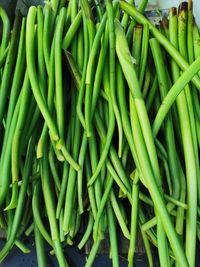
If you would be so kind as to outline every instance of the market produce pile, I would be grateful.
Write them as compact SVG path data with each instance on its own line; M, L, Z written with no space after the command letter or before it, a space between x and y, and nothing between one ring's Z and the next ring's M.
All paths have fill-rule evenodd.
M45 1L45 6L31 7L26 18L16 12L13 25L4 10L0 9L2 26L0 54L0 226L5 232L5 243L0 249L0 263L4 259L15 245L24 253L30 252L24 241L29 234L34 236L39 267L47 266L46 261L47 246L50 254L57 258L58 266L62 267L71 266L67 262L66 251L70 245L82 250L88 241L93 243L85 267L92 266L104 238L108 238L110 246L109 254L114 267L119 266L119 244L118 239L120 232L128 241L129 246L127 258L129 267L133 266L138 234L141 235L150 267L155 265L154 255L158 255L160 266L195 266L196 240L200 239L200 163L199 159L200 131L200 33L193 17L192 1L181 3L178 9L170 8L168 17L164 17L158 25L153 25L145 16L144 12L148 1L143 0L138 7L134 7L134 1L62 0Z

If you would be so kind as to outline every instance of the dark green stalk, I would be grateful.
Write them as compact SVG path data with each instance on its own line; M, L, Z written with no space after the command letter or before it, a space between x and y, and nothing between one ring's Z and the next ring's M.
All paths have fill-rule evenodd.
M10 42L8 53L6 61L4 70L3 71L1 84L0 97L1 101L0 110L0 125L5 115L6 108L7 98L10 92L12 78L11 80L12 74L14 70L17 54L19 43L19 37L20 37L19 33L22 28L22 19L19 13L18 13L15 18L13 29ZM22 39L23 37L23 32L25 29L24 27L23 29L21 37ZM23 55L22 53L22 58L20 58L21 62L23 62ZM21 82L20 75L19 78L19 82Z

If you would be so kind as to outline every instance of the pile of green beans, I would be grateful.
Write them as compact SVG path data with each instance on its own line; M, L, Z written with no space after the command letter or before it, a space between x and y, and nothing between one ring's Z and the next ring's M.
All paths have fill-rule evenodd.
M126 1L50 0L45 2L44 6L30 7L26 18L17 12L12 26L5 11L0 8L0 17L2 24L2 31L0 47L0 226L5 236L5 241L0 250L0 262L2 262L15 245L24 253L30 253L26 243L27 236L34 235L38 263L39 267L47 266L47 252L55 256L59 267L71 266L65 253L70 245L82 250L89 242L92 246L85 263L86 267L93 266L96 255L101 249L101 241L107 238L110 245L108 253L114 267L120 266L119 233L126 239L129 245L127 253L128 267L134 266L134 256L136 251L138 236L143 240L149 266L154 266L157 261L161 267L179 266L184 267L194 267L196 263L196 244L200 237L200 163L199 159L200 135L200 33L193 16L192 0L181 3L178 8L171 8L167 17L162 18L158 25L154 25L143 15L148 1L143 0L137 9L133 0Z

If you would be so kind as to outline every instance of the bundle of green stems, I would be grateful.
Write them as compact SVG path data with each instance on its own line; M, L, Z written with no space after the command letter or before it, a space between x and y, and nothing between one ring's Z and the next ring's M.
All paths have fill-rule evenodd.
M88 242L93 244L85 262L86 267L93 266L97 253L101 251L101 243L106 237L109 244L108 254L114 267L120 266L119 233L127 240L128 246L127 257L128 267L134 266L134 257L136 252L138 236L143 240L149 266L154 266L157 261L161 267L194 267L196 263L196 248L200 235L200 163L199 158L200 134L200 34L193 15L192 1L181 3L178 8L172 7L167 17L162 17L158 25L153 25L144 14L148 1L144 0L136 8L134 1L62 0L49 0L42 6L31 6L25 18L17 11L13 25L4 10L0 8L2 27L0 47L0 226L5 235L5 241L0 250L0 263L4 260L15 245L24 253L31 252L26 244L27 236L32 235L34 239L39 267L47 266L47 253L55 256L59 267L70 266L66 252L69 246L74 246L83 251Z

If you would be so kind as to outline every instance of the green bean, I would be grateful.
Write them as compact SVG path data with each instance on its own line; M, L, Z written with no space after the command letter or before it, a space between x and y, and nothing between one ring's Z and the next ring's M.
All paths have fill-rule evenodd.
M2 261L7 255L9 251L12 247L15 241L20 221L22 217L23 211L22 207L25 205L25 201L29 179L31 171L32 161L34 150L34 146L36 141L34 136L29 144L29 148L26 157L25 168L24 166L22 177L22 185L20 189L19 197L16 209L13 220L12 227L11 231L9 235L9 238L3 248L1 249L0 254L0 261Z
M85 100L85 114L86 132L88 137L92 136L91 135L91 100L92 94L93 74L94 68L96 53L97 55L99 45L106 23L106 22L107 17L105 13L99 27L95 36L94 39L92 46L90 48L90 53L87 66L86 78L85 83L86 83Z
M45 256L44 245L43 238L36 224L34 224L34 229L35 239L36 249L37 257L38 267L45 267L46 265L46 260Z
M12 139L14 134L15 126L16 128L17 119L19 111L21 99L21 94L20 94L17 101L12 119L10 127L8 134L7 140L4 140L1 156L0 162L1 170L0 189L1 194L0 195L0 205L2 205L5 199L9 188L10 180L11 168L10 170L11 162L11 153Z
M123 217L120 210L118 203L116 199L115 194L113 190L114 189L111 189L110 196L110 201L114 212L119 224L124 236L128 239L130 239L130 234Z
M118 129L118 134L119 144L118 149L119 153L119 157L121 157L122 149L123 132L122 127L122 123L117 103L115 87L116 86L115 81L115 54L115 32L114 13L114 7L112 6L112 2L111 0L107 0L106 5L106 9L108 17L108 21L109 39L109 73L110 87L110 91L111 101L112 103Z
M65 197L67 184L69 172L69 166L68 162L64 162L62 177L62 179L60 191L58 198L58 200L56 210L56 216L57 220L59 218L63 203L64 203L64 199ZM71 131L69 131L67 137L67 138L66 144L68 151L70 147L71 135Z
M60 191L61 185L61 184L58 172L56 167L56 163L55 160L52 146L51 145L49 152L49 164L51 171L52 176L54 180L56 188Z
M126 2L120 1L119 6L120 4L120 8L126 12L131 16L139 23L144 24L148 24L149 28L150 31L159 42L166 50L170 55L176 62L183 71L187 70L188 66L189 66L187 62L174 47L167 39L167 38L162 35L156 27L151 24L147 19L132 6ZM198 77L196 76L194 76L192 81L193 81L197 88L198 89L200 89L200 82Z
M109 173L105 182L105 190L102 196L102 198L99 206L97 211L97 215L96 215L93 227L93 237L95 243L99 237L100 238L98 234L99 221L100 221L102 213L103 213L106 203L109 197L110 191L113 183L113 179L111 175Z
M18 191L19 171L19 163L21 151L20 150L20 144L23 126L25 122L27 111L28 111L30 94L30 84L27 71L26 72L23 87L21 92L22 92L21 100L18 117L12 142L12 150L11 154L12 160L12 185L13 183L12 190L12 197L9 206L6 207L6 209L10 209L15 208L17 204L18 195Z
M33 191L32 205L34 220L34 222L37 226L40 232L44 238L48 243L49 245L53 247L53 243L52 240L43 223L42 220L39 209L40 203L39 205L39 201L41 198L41 185L39 180L34 186Z
M9 45L8 45L0 59L0 68L2 68L5 63L7 56L9 48Z
M62 47L64 50L68 50L69 47L73 39L81 24L83 18L82 17L82 11L81 9L74 19L69 28L64 38L63 37Z
M43 36L43 51L45 63L46 69L48 74L49 74L50 60L50 53L51 55L50 48L50 44L52 28L52 9L49 5L45 5L44 12L44 19Z
M89 255L86 262L85 267L90 267L92 266L95 259L95 257L99 248L101 241L101 239L97 239L97 240L98 241L94 242Z
M121 21L121 24L124 29L125 32L128 24L128 21L129 17L127 13L124 13ZM133 0L129 0L129 3L135 6L135 1Z
M55 78L55 39L54 39L52 44L50 58L49 72L48 73L49 77L48 92L47 101L50 112L52 113L53 109L54 101L55 88L54 90ZM45 139L48 134L48 127L46 123L45 123L40 137L39 140L37 148L37 158L41 158L43 156L44 142ZM52 141L52 144L54 148L55 153L57 153L57 157L60 161L61 160L63 156L62 155L55 147L54 143ZM44 50L47 50L47 47L46 49L44 44L43 43ZM44 39L45 37L45 32L44 34ZM44 55L45 57L45 53L44 51Z
M2 34L0 50L0 57L2 57L5 51L7 46L8 46L10 30L10 23L9 18L4 9L2 8L0 8L0 16L2 20L3 24Z
M193 23L193 31L192 31L194 46L194 54L196 60L200 55L199 43L200 37L198 27L194 21Z
M131 50L133 57L133 61L135 61L135 68L137 76L138 76L140 67L140 63L141 49L142 40L143 26L137 23L134 29L133 39L132 46L132 52Z
M84 132L82 139L80 150L79 156L78 163L81 167L81 168L78 172L77 176L78 182L78 194L79 212L80 214L83 213L84 209L83 208L83 170L85 157L87 146L87 137L85 133Z
M65 126L64 119L64 107L63 94L62 73L62 56L61 45L63 30L66 14L66 9L62 8L60 11L56 28L55 35L55 89L56 109L57 122L58 128L58 132L61 139L64 139L64 124Z
M149 93L147 97L146 98L146 107L147 111L149 111L154 99L155 95L157 91L158 83L157 75L155 75L153 81L151 88L149 89Z
M94 218L96 217L97 211L97 205L95 197L94 186L90 186L88 189L88 195L91 209L93 217ZM85 163L86 175L88 181L91 176L91 168L89 162L89 157L90 156L86 155Z
M48 217L50 226L52 241L53 241L53 245L58 262L60 267L64 267L68 266L68 265L64 256L61 245L58 231L58 227L56 219L55 209L53 201L53 193L50 187L48 164L48 160L47 149L45 149L44 152L44 156L40 161L41 174L42 188L43 193Z
M58 133L52 118L46 105L39 88L37 76L36 69L34 61L34 38L35 33L34 29L36 17L36 13L37 9L34 6L29 9L27 20L26 42L26 46L27 66L28 72L34 96L42 114L44 117L51 132L53 139L53 140L58 141L59 139Z
M148 238L145 232L141 230L141 227L140 227L142 238L146 253L149 265L149 267L153 267L154 266L153 263L153 259L151 251L150 243Z
M63 227L64 232L68 233L69 232L70 224L71 219L69 214L71 214L74 204L75 199L74 196L77 192L76 188L77 186L77 174L75 170L70 165L68 182L67 186L65 204L64 212ZM71 124L72 130L72 136L71 136L73 144L72 150L72 154L75 159L78 160L81 140L81 125L77 115L72 118L72 126ZM75 114L74 113L76 109L76 105L75 101L76 99L75 90L73 96L72 94L71 114ZM77 130L76 134L73 134L73 131Z
M47 80L45 66L44 52L43 45L43 39L44 19L42 11L43 11L41 6L38 6L37 11L37 31L38 49L38 81L40 89L44 96L46 96L46 90L47 86L46 81Z
M177 152L175 146L175 138L173 126L171 113L169 113L167 118L166 119L166 142L168 158L169 165L171 177L173 185L173 189L172 196L176 199L178 199L180 194L179 170L177 160ZM158 81L159 85L161 98L164 99L169 89L169 85L164 67L164 61L162 56L162 52L159 45L158 41L155 39L150 39L150 44L153 55L158 77Z
M142 90L143 96L145 99L148 92L150 84L151 77L151 73L148 67L146 67L146 70L144 79L143 83L144 82Z
M139 188L138 181L133 181L132 190L132 199L131 218L131 225L130 236L130 240L128 254L128 266L131 267L133 266L135 250L136 248L137 229L138 216L138 212L139 194ZM138 176L137 172L134 176ZM136 178L138 177L134 177L134 179ZM139 180L139 176L138 179L136 180Z
M78 164L73 160L71 156L66 149L65 145L63 143L62 139L59 138L58 132L54 122L44 99L40 91L34 62L34 28L36 16L36 9L33 5L29 10L27 21L26 43L26 45L27 67L31 85L32 90L37 103L42 114L45 119L46 122L50 131L50 134L55 142L58 141L58 147L61 149L64 156L75 169L78 170L79 168Z
M176 81L165 97L156 115L156 117L153 124L153 134L156 136L160 128L162 123L170 108L175 101L177 97L185 87L191 80L194 75L200 70L200 66L199 61L200 63L200 58L196 59L185 72L183 72L179 79Z
M85 84L87 69L89 53L89 39L87 29L86 19L87 18L83 17L83 28L84 38L85 52L83 68L81 82L79 88L79 93L77 102L77 106L76 111L77 109L77 114L81 123L84 129L85 127L85 119L82 110L82 106L85 90Z
M93 174L88 183L88 186L92 185L93 183L97 178L106 159L109 152L109 150L112 139L114 132L115 124L115 120L113 106L110 100L109 102L109 120L107 134L103 150L101 154L100 159ZM104 85L105 89L109 90L109 83L107 74L104 80ZM111 94L109 91L109 96L111 99Z
M153 163L153 168L155 172L155 174L158 180L160 180L159 174L159 170L156 153L155 148L153 141L149 122L148 121L148 117L146 111L139 84L137 81L136 73L132 64L131 59L130 53L127 42L126 43L125 35L119 23L116 23L116 50L121 66L130 89L130 91L135 100L138 115L143 131L145 141L150 158L153 160L152 165ZM136 82L132 83L133 79Z
M149 27L146 23L143 28L142 42L141 53L140 65L139 69L140 67L140 71L139 82L141 88L143 82L145 71L146 66L147 62L148 47L149 33Z
M156 184L156 179L160 178L155 174L159 173L159 169L156 162L155 166L152 167L157 172L153 172L151 165L148 158L146 148L142 140L142 135L139 124L132 122L133 134L138 141L136 149L138 154L139 164L143 174L143 178L147 177L145 180L151 193L151 196L154 201L155 207L162 221L163 226L167 234L175 254L178 262L182 262L182 266L188 266L188 264L179 241L176 234L168 214L165 207L161 194ZM141 100L141 93L138 87L132 88L132 82L129 79L128 82L130 90L133 90L130 96L131 101L130 105L132 108L132 113L131 117L136 119L137 111L140 118L140 123L144 123L148 128L148 119L146 118L145 111L143 107L143 103ZM120 54L121 53L120 49L117 50L118 56L120 55L120 60L123 68L125 63L132 67L130 57L123 61L124 59ZM155 156L154 148L152 151L154 145L150 139L150 143L145 142L147 146L152 146L149 150L150 153L153 153L153 159ZM150 129L145 132L144 135L150 134L145 138L149 139L151 135L151 131ZM135 73L131 71L131 77L135 77ZM130 73L127 74L127 78L130 78ZM149 166L149 170L147 172L147 166ZM142 119L141 114L145 115ZM124 40L122 44L124 49ZM135 99L133 101L132 93ZM137 105L138 111L136 108L135 103ZM120 31L120 28L116 29ZM145 118L146 122L143 122ZM143 168L145 163L145 169ZM153 176L156 175L157 177ZM141 105L141 107L138 106Z
M111 249L111 254L113 267L119 267L119 263L118 248L117 240L116 225L116 221L113 212L110 202L108 202L107 206L107 210L108 224L109 234Z
M4 70L3 71L1 84L0 97L1 101L0 110L0 123L2 123L2 121L5 115L5 110L7 101L6 100L10 91L10 87L12 79L9 77L11 76L14 69L16 56L17 56L18 47L19 43L19 32L22 27L21 16L18 14L15 18L13 29L7 57ZM21 76L18 76L19 81L17 82L21 82ZM22 53L22 58L20 58L21 62L23 62L23 55ZM23 32L20 37L23 38ZM21 71L18 68L17 71ZM25 28L23 28L22 33L24 29L25 31Z

